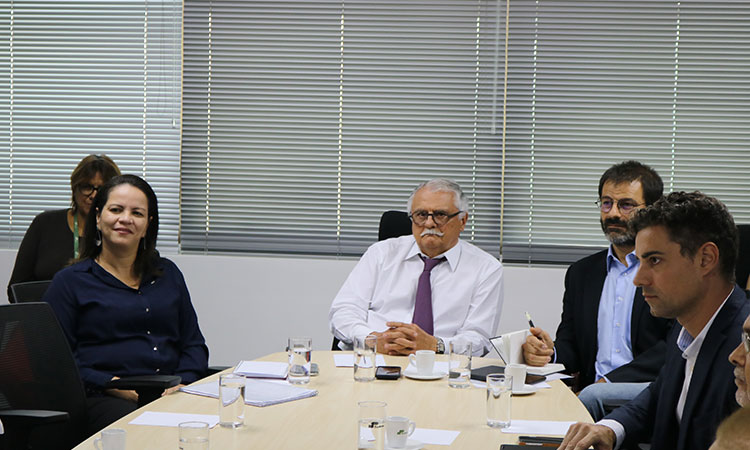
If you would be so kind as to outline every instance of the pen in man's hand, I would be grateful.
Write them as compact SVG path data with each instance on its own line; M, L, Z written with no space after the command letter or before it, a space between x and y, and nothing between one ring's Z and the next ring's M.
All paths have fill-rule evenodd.
M525 312L526 317L528 321L530 327L535 327L535 326L529 313L527 312Z

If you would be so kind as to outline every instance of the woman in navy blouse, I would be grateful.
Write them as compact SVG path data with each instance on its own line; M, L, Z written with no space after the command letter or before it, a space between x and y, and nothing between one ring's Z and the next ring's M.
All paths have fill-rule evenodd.
M136 409L137 395L134 391L104 390L105 383L118 377L153 374L180 375L183 383L188 384L202 377L207 369L208 351L182 274L172 261L160 257L156 249L159 220L156 195L148 183L135 175L121 175L113 178L102 186L93 203L87 222L82 255L79 262L58 272L44 298L53 308L69 341L87 392L90 429L92 433Z

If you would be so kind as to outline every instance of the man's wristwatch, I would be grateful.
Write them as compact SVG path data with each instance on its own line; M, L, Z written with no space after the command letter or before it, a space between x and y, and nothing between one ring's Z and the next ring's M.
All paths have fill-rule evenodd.
M438 354L444 354L445 352L445 346L444 341L440 338L439 337L435 339L437 339L436 352Z

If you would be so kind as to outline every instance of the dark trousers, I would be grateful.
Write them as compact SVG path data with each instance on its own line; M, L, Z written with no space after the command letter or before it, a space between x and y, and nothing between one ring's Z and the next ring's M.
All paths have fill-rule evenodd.
M127 400L103 394L104 395L93 396L87 397L87 404L88 420L86 437L90 436L109 425L113 422L130 413L137 409L137 404Z

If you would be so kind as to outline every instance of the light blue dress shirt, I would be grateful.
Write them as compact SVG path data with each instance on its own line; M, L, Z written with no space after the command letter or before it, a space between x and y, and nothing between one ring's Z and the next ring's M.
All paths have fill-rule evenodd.
M633 302L636 289L633 280L638 270L639 262L633 251L626 256L627 266L620 262L610 246L607 257L607 274L599 303L597 332L598 348L595 365L597 381L613 370L632 361L633 357L631 338L631 322Z

